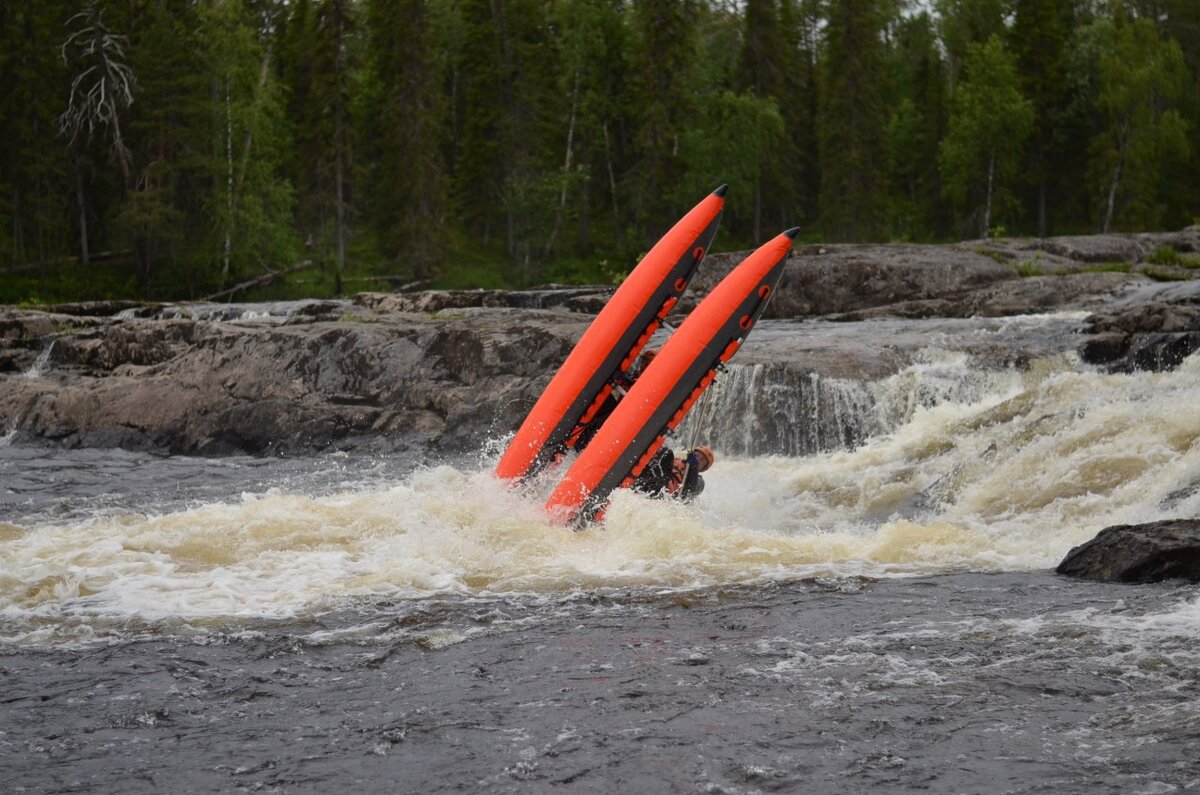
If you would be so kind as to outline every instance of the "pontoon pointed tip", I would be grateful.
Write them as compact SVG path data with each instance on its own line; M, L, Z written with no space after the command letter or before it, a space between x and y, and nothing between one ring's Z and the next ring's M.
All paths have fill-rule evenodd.
M724 198L728 190L728 185L724 183L717 188L713 191L713 195Z
M800 227L797 226L789 229L781 233L793 241L797 237L800 231Z

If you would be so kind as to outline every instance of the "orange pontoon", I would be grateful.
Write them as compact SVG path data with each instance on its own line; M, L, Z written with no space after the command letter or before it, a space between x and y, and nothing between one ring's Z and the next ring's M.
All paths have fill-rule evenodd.
M723 209L726 186L721 186L692 209L651 249L613 295L565 360L530 412L496 466L495 474L501 478L520 479L532 476L569 449L612 391L615 380L630 368L640 352L682 295L715 236Z
M785 231L752 253L714 288L675 331L572 466L545 505L552 515L578 524L600 517L611 493L618 486L629 486L663 444L663 435L676 428L696 400L713 381L719 368L733 356L765 308L783 273L783 261L799 229Z

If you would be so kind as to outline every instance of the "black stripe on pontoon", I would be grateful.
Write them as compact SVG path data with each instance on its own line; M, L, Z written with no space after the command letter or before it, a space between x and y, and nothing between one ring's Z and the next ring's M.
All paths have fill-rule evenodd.
M633 436L607 473L602 477L577 513L576 520L580 523L590 521L605 504L611 494L632 472L633 468L657 437L667 432L668 423L706 375L720 365L720 357L730 342L748 335L777 289L783 273L786 258L782 258L743 300L701 352L645 423ZM765 300L757 294L762 284L769 285L771 289ZM751 319L749 328L741 328L741 318L748 315Z
M707 252L717 232L724 211L720 211L692 243L671 269L584 387L556 425L547 436L546 440L531 464L526 476L532 476L549 464L564 448L566 441L577 426L583 415L604 387L620 373L620 364L651 324L657 325L656 316L663 304L672 296L677 298L683 294ZM683 279L683 289L676 289L676 282ZM703 252L699 258L694 257L698 246Z

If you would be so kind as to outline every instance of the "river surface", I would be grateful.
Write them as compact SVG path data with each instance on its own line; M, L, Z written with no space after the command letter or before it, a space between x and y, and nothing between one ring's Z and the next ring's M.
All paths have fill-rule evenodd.
M941 356L872 386L874 399L840 404L869 432L843 446L786 456L720 455L703 496L689 506L618 493L602 526L574 534L548 522L541 508L554 474L522 491L508 489L489 475L502 439L472 457L430 461L331 456L285 459L159 457L116 451L70 451L0 443L0 780L13 792L713 792L1158 793L1200 791L1200 588L1190 585L1117 586L1063 580L1049 571L1068 550L1111 524L1200 515L1200 356L1171 373L1108 376L1056 355L1025 369L971 374L969 363ZM933 389L950 371L971 388Z

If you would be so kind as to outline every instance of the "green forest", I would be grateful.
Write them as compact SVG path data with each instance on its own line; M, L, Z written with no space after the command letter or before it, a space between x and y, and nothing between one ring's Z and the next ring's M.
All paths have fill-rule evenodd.
M1200 217L1200 3L1195 0L89 0L0 0L0 302L33 304L86 299L286 298L412 287L509 287L617 280L680 214L722 182L730 185L720 248L744 248L797 224L811 242L919 242L1181 228Z

